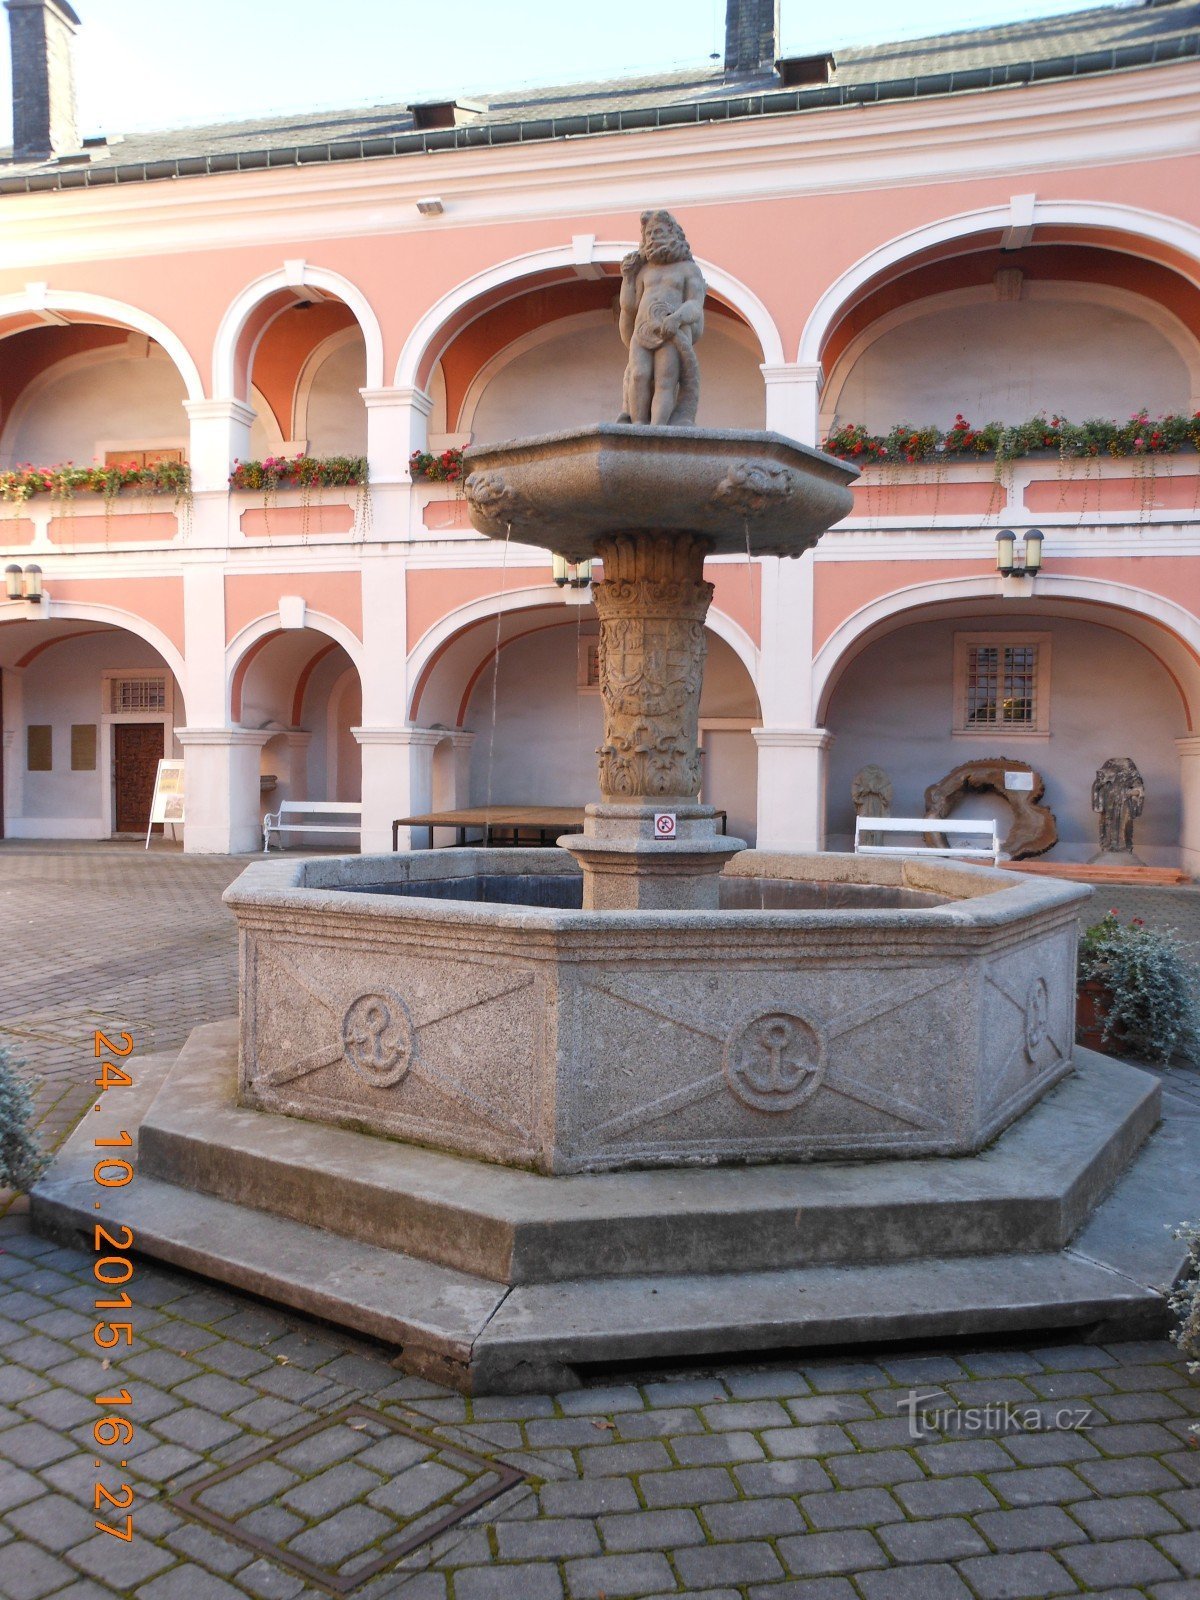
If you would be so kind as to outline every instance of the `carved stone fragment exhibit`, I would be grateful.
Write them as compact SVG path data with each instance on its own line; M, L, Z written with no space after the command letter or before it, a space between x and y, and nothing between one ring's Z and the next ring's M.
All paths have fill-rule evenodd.
M1009 758L996 757L972 760L961 764L925 791L925 813L927 818L949 818L959 799L966 793L993 793L1003 798L1012 810L1012 821L1001 848L1013 861L1038 856L1053 848L1058 839L1056 820L1050 808L1040 803L1045 791L1044 778L1025 762ZM944 848L946 836L930 832L928 838Z

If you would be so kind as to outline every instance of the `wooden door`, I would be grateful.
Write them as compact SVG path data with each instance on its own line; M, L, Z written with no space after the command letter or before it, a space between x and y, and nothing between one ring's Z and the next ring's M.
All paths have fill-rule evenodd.
M150 816L158 763L164 754L164 729L161 723L115 723L113 727L113 754L115 790L114 829L116 833L145 833Z

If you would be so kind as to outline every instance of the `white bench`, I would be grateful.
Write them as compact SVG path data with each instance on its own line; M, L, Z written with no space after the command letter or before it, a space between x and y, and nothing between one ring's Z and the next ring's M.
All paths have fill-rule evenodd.
M937 818L908 818L859 816L856 820L855 839L855 853L945 856L964 856L988 858L998 865L1001 845L994 820L960 821ZM863 844L862 837L870 834L940 834L948 838L945 846L889 844ZM986 845L954 844L949 841L955 836L988 840Z
M276 813L267 813L263 820L264 854L269 851L271 834L310 833L354 834L361 840L362 806L360 802L284 800ZM314 816L319 818L337 816L358 819L341 823L323 823L304 820Z

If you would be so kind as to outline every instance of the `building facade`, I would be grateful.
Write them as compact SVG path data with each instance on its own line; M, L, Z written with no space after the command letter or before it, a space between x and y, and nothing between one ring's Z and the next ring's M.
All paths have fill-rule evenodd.
M925 788L974 757L1015 757L1041 773L1060 838L1050 859L1085 860L1097 850L1091 779L1107 757L1131 756L1146 782L1136 849L1151 864L1200 865L1200 465L1194 445L1159 450L1157 420L1200 411L1200 6L1170 0L841 55L776 61L772 0L730 0L727 61L708 73L99 141L79 140L70 101L70 50L87 48L66 0L8 0L16 70L45 91L21 97L15 153L0 164L0 470L88 463L188 463L188 490L11 494L0 506L0 551L18 596L0 603L4 834L10 837L100 838L143 831L156 760L181 754L186 765L185 849L246 851L261 840L261 813L284 798L362 801L364 850L390 849L394 818L458 804L580 803L593 797L601 712L594 682L595 615L584 591L557 588L543 552L486 541L471 530L459 484L413 476L412 455L616 417L624 359L613 302L643 207L668 206L681 220L709 287L700 426L770 427L804 441L891 436L888 458L866 450L853 513L799 561L716 559L702 725L706 798L761 847L845 847L853 833L852 780L868 764L886 772L896 815L922 814ZM906 446L895 425L1022 424L1042 414L1049 442L1000 456ZM297 455L367 459L366 485L231 488L234 463ZM1055 448L1057 422L1142 417L1119 445L1080 455ZM1044 533L1038 576L997 572L997 532ZM38 567L44 597L23 598Z

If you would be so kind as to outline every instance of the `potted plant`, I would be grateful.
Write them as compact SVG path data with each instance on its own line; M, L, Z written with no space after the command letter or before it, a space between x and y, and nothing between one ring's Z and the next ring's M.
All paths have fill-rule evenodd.
M1150 929L1140 917L1123 924L1115 910L1110 910L1100 921L1086 930L1080 945L1078 979L1077 1038L1085 1047L1128 1055L1166 1066L1177 1053L1195 1061L1200 1053L1200 1008L1197 971L1186 946L1173 931Z

